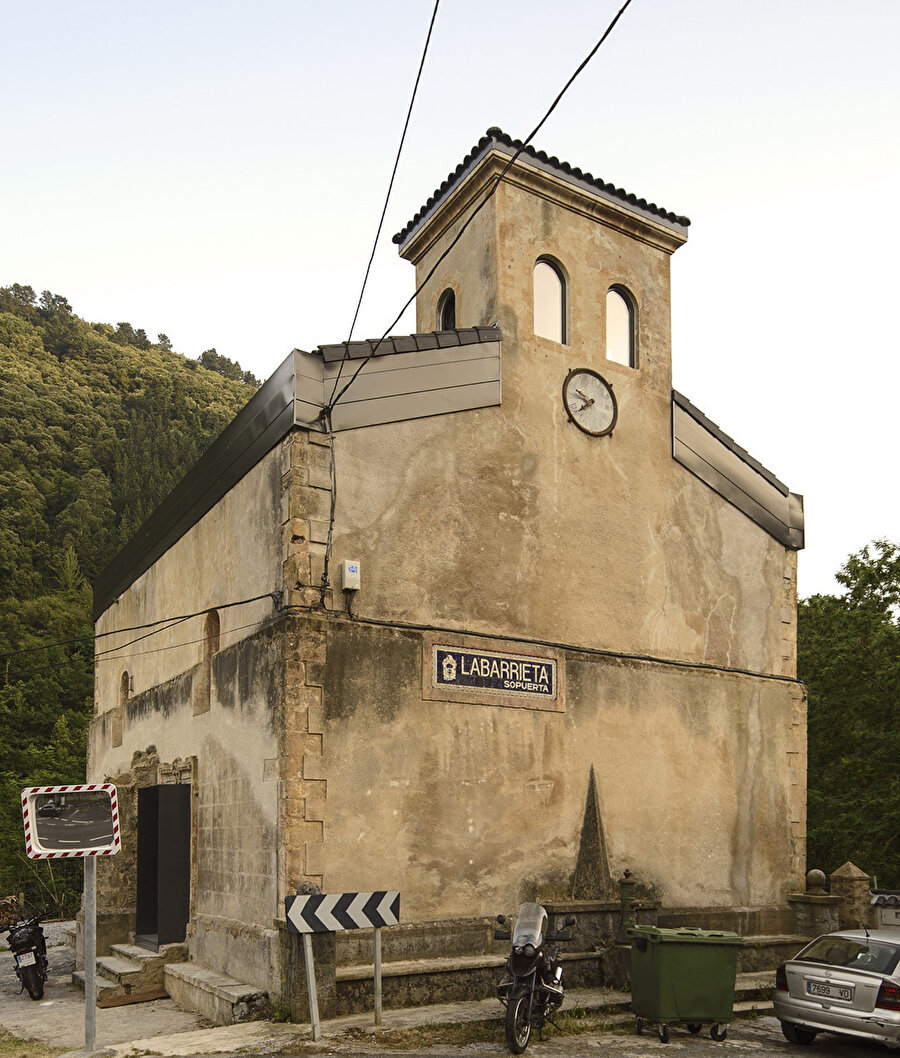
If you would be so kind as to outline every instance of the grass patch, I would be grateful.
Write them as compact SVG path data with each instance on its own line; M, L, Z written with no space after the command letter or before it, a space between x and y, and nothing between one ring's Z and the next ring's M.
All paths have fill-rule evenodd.
M462 1047L473 1044L504 1043L504 1019L498 1018L459 1023L426 1025L400 1030L388 1030L375 1032L352 1029L342 1035L343 1040L365 1040L368 1046L386 1050L408 1051L435 1046L447 1046ZM609 1016L598 1012L588 1012L578 1007L558 1014L555 1018L556 1026L548 1023L544 1026L543 1035L548 1040L558 1036L574 1036L605 1031L609 1026ZM533 1039L539 1039L536 1029Z
M0 1029L0 1058L54 1058L63 1053L65 1049L51 1047L39 1041L21 1039L10 1034L4 1029Z
M417 1048L439 1045L463 1046L467 1044L503 1041L503 1023L500 1019L450 1024L424 1025L406 1029L372 1032L359 1032L359 1038L365 1038L369 1044L388 1050L413 1050ZM358 1034L354 1031L346 1036L355 1036Z

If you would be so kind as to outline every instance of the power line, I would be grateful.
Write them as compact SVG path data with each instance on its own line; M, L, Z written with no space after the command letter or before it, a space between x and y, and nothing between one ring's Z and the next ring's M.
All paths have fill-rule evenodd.
M332 428L330 410L334 403L334 399L349 352L349 346L358 317L384 222L421 78L439 6L440 0L435 0L433 11L393 166L382 210L344 350L335 378L328 404L322 409L323 421L330 440L331 488L331 503L328 535L325 549L321 587L321 602L324 607L328 586L329 570L335 520L337 484L334 445L334 436Z
M193 639L130 654L119 654L112 651L105 652L104 656L96 655L94 661L107 661L128 660L132 658L174 650L207 642L206 636L197 639ZM235 633L243 631L249 628L255 628L259 631L263 631L277 621L279 614L261 623L256 622L224 630L221 634L223 638ZM123 644L122 648L115 648L115 650L124 649L133 644Z
M0 661L23 654L43 651L76 643L85 643L116 635L153 628L159 625L171 626L194 617L202 616L215 610L222 610L244 605L270 598L277 604L280 600L280 594L274 591L246 599L216 605L191 613L162 618L141 624L98 633L92 635L80 636L0 653ZM158 629L159 632L167 629Z
M374 357L392 329L435 273L437 269L457 244L464 233L493 195L500 183L525 149L550 117L569 88L591 60L610 34L632 0L626 0L609 24L601 37L567 81L536 126L516 150L499 175L494 180L486 195L466 220L453 240L437 260L425 277L381 336L342 389L336 395L332 392L332 398L326 410L328 416L350 387L370 360Z
M384 222L412 113L439 6L440 0L435 0L434 7L407 112L388 187L360 292L347 340L349 346L357 320ZM332 391L332 399L339 382L342 369L347 356L346 349L337 373Z
M178 626L191 618L187 617L175 620L163 627L153 629L134 639L126 643L111 647L104 651L95 652L94 657L94 661L102 659L107 655L113 654L119 650L124 649L152 636L160 634Z

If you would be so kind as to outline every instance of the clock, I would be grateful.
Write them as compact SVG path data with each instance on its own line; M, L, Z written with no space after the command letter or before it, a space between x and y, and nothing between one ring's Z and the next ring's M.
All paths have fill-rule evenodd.
M611 385L594 370L587 368L577 368L570 371L564 381L562 389L563 404L570 421L584 432L592 436L604 436L612 433L617 421L617 403Z

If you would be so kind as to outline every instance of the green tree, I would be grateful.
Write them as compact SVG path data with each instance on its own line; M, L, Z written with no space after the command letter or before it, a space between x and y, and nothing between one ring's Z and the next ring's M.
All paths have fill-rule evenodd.
M843 596L817 595L800 602L798 626L798 672L809 693L808 834L808 865L830 872L849 859L885 885L900 886L900 775L896 766L900 755L900 626L897 607L900 600L900 545L878 539L850 557L835 577L846 590Z
M25 858L19 792L25 786L84 781L85 736L93 711L93 644L90 583L254 392L238 366L233 380L190 361L128 324L85 323L62 296L43 290L38 304L33 287L15 284L0 289L0 729L0 894L24 891L32 903L60 902L70 911L80 887L81 865L30 862Z

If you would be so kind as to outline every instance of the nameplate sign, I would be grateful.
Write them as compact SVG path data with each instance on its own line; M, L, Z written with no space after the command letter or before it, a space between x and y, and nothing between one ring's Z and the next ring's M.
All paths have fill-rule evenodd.
M426 697L439 700L462 701L476 701L485 704L509 705L559 711L564 709L561 699L559 658L551 654L487 650L476 645L466 646L436 640L430 643L430 679Z

